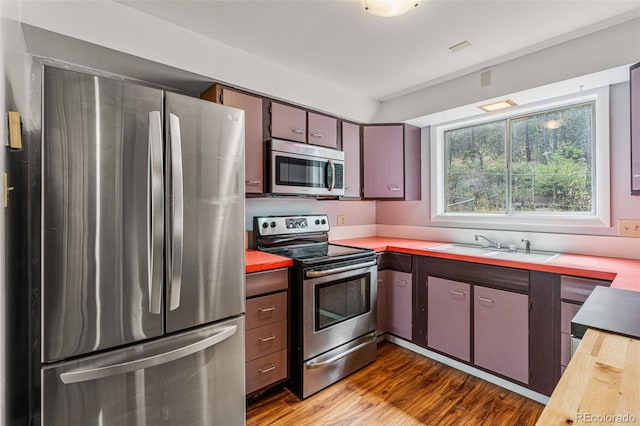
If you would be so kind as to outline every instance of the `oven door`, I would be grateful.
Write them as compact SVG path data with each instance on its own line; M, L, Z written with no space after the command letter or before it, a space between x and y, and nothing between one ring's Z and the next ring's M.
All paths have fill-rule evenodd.
M307 360L376 330L377 292L377 266L375 257L366 261L337 263L328 268L305 268L304 272L302 309L303 313L303 360Z
M271 154L271 192L277 194L295 194L329 196L344 196L344 162L336 159L331 159L291 153L285 153L273 150Z

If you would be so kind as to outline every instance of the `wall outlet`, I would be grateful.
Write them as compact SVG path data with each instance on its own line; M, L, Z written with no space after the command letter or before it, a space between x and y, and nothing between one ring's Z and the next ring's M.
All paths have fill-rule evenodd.
M337 226L345 226L346 222L346 216L344 215L338 215L337 218Z
M640 237L640 220L618 220L618 235L628 237Z

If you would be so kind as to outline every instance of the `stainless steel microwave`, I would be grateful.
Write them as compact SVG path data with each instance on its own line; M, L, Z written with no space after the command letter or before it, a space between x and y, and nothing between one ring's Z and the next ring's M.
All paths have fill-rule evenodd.
M321 196L344 196L344 152L336 150L305 144L275 139L271 139L268 144L269 156L270 192L274 194Z

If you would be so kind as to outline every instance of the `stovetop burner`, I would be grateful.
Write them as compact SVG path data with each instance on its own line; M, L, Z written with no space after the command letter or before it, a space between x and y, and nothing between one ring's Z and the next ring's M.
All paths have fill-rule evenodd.
M375 252L371 250L329 243L315 243L317 244L287 246L265 251L285 257L291 258L302 264L314 264L323 263L331 261L339 261L352 259L362 257L370 256Z

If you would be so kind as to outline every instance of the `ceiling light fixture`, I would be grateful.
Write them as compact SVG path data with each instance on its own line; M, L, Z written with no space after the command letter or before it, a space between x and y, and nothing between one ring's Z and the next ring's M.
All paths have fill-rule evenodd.
M480 106L478 107L480 108L487 112L490 112L505 108L518 105L516 103L509 99L505 99L497 102Z
M384 17L393 17L402 15L416 8L419 4L420 0L361 0L366 11L374 15Z

